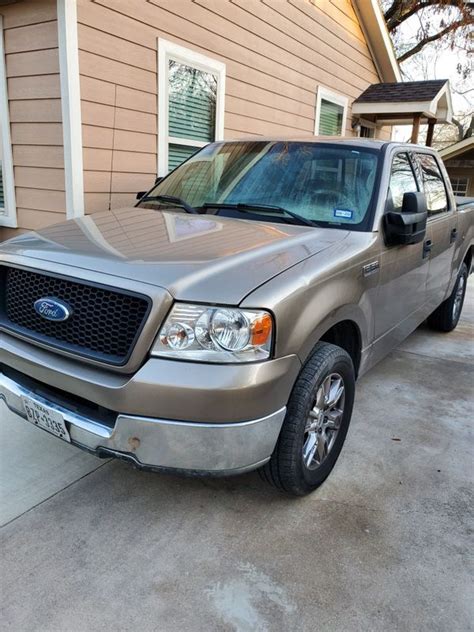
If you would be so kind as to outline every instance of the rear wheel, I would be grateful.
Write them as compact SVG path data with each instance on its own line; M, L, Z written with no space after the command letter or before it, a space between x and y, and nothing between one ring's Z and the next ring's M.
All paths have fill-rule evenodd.
M355 386L354 368L351 358L343 349L328 343L318 343L312 355L302 370L296 382L288 403L287 412L276 447L270 461L260 471L262 478L280 489L296 495L305 495L317 488L326 478L333 468L343 446L352 414Z
M438 331L449 332L453 330L457 325L460 318L464 301L468 276L467 265L463 263L460 270L452 293L428 318L428 323L430 327Z

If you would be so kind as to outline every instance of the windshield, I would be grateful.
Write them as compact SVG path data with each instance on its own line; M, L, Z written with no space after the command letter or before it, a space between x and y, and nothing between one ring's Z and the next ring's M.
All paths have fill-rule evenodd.
M174 196L196 209L224 215L229 208L238 205L261 205L279 207L319 224L365 230L373 195L378 159L378 151L334 144L321 144L308 142L257 141L253 142L212 143L204 148L176 169L148 193L148 197L159 196ZM143 207L161 206L159 200L151 200L138 203ZM275 221L277 213L268 208L267 221ZM251 213L244 218L252 219ZM223 205L216 210L215 205Z

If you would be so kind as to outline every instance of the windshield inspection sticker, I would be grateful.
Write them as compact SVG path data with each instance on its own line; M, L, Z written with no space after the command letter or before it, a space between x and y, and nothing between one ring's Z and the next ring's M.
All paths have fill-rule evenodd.
M347 219L353 219L354 212L352 210L346 209L339 209L335 208L334 211L334 217L342 218Z

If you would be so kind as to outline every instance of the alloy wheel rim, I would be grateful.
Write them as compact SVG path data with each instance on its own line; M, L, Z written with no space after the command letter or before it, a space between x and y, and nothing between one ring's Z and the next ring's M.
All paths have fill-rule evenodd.
M315 400L306 421L303 444L303 461L308 470L315 470L326 460L333 447L340 429L344 411L345 397L345 388L344 381L341 375L337 373L330 373L322 382L316 392Z
M453 307L453 319L457 319L460 313L462 303L464 294L465 278L463 275L459 279L455 295Z

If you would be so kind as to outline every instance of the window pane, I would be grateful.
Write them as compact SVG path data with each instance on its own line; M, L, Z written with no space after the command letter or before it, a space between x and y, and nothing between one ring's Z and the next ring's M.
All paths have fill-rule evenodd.
M393 160L390 180L389 189L393 203L393 207L395 211L400 211L402 207L404 193L409 192L415 192L418 190L415 178L407 154L403 153L404 154L397 154Z
M467 177L451 177L451 182L453 190L454 195L461 196L463 197L467 195L469 180Z
M360 131L360 137L365 138L374 138L375 136L375 129L370 127L364 126L362 124Z
M168 169L170 172L186 160L198 150L198 147L193 147L174 144L169 144L168 165Z
M446 192L443 180L436 161L432 155L426 154L417 154L421 169L424 191L426 195L427 201L428 212L432 214L447 210L448 205Z
M174 137L207 142L215 140L215 129L217 82L216 76L171 60L169 64L169 128L168 135Z
M344 110L343 106L331 102L321 98L319 121L319 135L329 135L333 136L337 135L341 135L342 129L342 123Z

